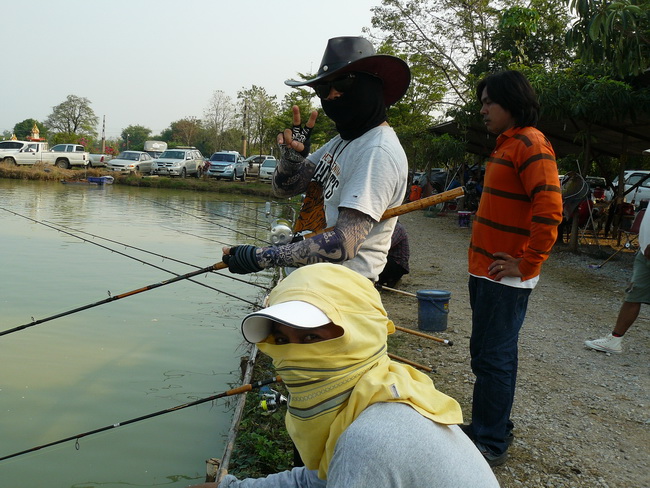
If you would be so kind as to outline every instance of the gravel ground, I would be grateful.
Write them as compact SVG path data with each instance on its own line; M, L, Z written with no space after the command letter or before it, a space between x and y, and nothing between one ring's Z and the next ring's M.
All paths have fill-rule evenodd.
M602 263L614 250L600 240L600 247L582 245L580 254L575 254L558 245L542 269L541 278L530 299L527 316L520 337L520 356L517 391L513 411L515 440L509 451L510 457L506 464L493 469L503 487L627 487L650 487L650 411L648 355L650 308L644 306L638 319L626 335L623 354L611 355L587 349L583 340L600 337L611 331L624 296L624 288L632 270L633 252L625 250L597 270L588 266ZM424 289L443 289L451 292L447 330L430 334L455 342L451 347L399 331L391 338L390 352L435 369L431 375L438 389L457 399L462 407L466 422L470 421L473 380L468 349L471 326L467 279L467 248L471 230L459 227L456 213L431 218L421 210L399 217L409 234L411 252L410 271L395 288L412 293ZM418 299L383 289L382 296L389 315L397 325L418 330Z

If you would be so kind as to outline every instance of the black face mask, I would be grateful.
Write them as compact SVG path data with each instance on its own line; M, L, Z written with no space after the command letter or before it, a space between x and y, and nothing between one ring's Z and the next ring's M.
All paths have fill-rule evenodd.
M387 120L386 115L386 109L383 99L383 85L381 79L365 73L355 73L356 77L352 87L335 100L320 99L325 114L334 121L337 129L343 139L350 140L357 138Z

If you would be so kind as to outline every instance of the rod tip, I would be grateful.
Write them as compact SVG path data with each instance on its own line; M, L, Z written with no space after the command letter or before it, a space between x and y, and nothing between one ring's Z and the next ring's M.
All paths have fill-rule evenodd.
M453 341L451 340L447 340L447 342L449 346L453 346Z

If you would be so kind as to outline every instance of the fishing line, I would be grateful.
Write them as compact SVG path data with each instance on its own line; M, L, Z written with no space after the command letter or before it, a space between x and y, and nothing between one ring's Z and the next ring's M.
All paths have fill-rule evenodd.
M222 262L182 275L177 274L158 266L138 259L129 255L102 245L98 243L93 243L99 246L121 255L128 257L163 271L177 275L173 278L156 283L134 290L113 296L110 296L106 299L82 306L37 320L32 317L32 322L15 327L4 331L0 331L0 336L2 336L41 324L49 321L69 315L130 296L153 289L206 273L221 269L227 268L226 264ZM0 209L36 222L86 242L93 242L84 238L54 227L31 218L19 214L13 211L0 207ZM258 304L194 280L188 280L200 285L244 302L256 307Z
M124 421L115 423L107 426L81 433L48 443L18 452L0 457L1 461L34 452L38 450L67 442L75 439L75 449L80 450L79 440L84 437L138 422L168 413L177 411L221 398L241 394L266 385L282 381L280 375L272 378L267 379L248 384L214 395L159 411Z
M220 262L210 266L182 275L137 289L113 296L109 296L109 298L50 316L42 319L36 320L32 317L32 322L3 331L0 331L0 336L5 335L22 330L65 316L81 311L96 307L97 306L124 298L147 291L186 279L216 270L228 268L225 263ZM257 304L252 305L257 306Z
M177 259L124 243L77 229L61 224L49 221L35 221L38 223L46 222L57 226L65 228L91 236L91 237L100 239L142 252L163 258L164 259L195 268L200 268L200 266L185 262ZM258 287L268 291L272 288L239 278L230 274L226 274L214 271L213 274L238 281L242 283ZM154 265L131 256L126 256L142 263L173 274L177 274L169 270L158 267ZM82 239L81 237L70 234L89 243L103 247L95 242ZM188 234L197 237L202 237L200 236L187 233ZM113 252L119 253L119 251L111 250ZM170 230L174 230L176 229L166 228ZM194 280L188 280L194 282Z
M270 242L260 238L232 228L205 218L196 215L174 207L170 205L165 204L144 198L142 200L148 201L155 204L193 217L197 219L202 220L211 224L219 226L231 231L259 241L269 245L272 244Z
M210 210L205 210L209 215L213 215L224 218L228 219L232 219L232 214L237 214L237 220L252 225L266 229L267 225L259 223L259 219L257 217L253 218L247 216L243 216L241 210L231 209L231 215L227 215L223 214ZM237 206L242 207L247 207L244 201ZM253 210L257 213L256 209Z
M135 257L85 238L66 231L44 222L20 214L5 208L0 208L3 210L36 223L43 225L57 231L81 240L81 241L89 243L110 251L117 254L134 260L140 263L174 275L178 277L182 275L154 264ZM209 285L192 279L187 280L215 291L237 299L254 306L257 304ZM182 263L196 268L200 268L198 266L187 263ZM219 274L222 276L230 278L230 276L228 275ZM175 261L177 261L171 258L166 258ZM166 256L158 255L164 258ZM267 290L269 288L264 287L262 287ZM244 282L247 283L252 284L254 283ZM123 244L128 247L130 246Z
M160 226L164 229L177 232L202 239L224 245L229 246L230 246L230 244L219 240L199 235L177 229L170 227Z

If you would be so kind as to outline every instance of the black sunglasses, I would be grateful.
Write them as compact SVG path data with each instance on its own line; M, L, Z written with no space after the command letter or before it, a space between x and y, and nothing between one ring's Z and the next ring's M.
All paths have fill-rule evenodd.
M316 85L314 87L316 94L322 99L326 99L329 95L332 88L338 92L343 93L347 91L353 86L355 79L355 73L348 73L342 77L332 80L328 82L323 82Z

